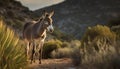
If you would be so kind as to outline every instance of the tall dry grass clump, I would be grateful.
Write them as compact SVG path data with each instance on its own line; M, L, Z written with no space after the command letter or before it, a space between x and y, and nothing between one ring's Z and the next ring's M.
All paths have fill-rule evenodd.
M7 27L1 19L0 22L0 69L24 69L26 65L27 64L26 59L24 52L24 49L20 46L18 44L19 38L15 35L14 31Z
M71 50L72 50L71 55L72 60L74 65L79 66L77 65L81 65L83 67L81 68L90 69L120 69L120 50L119 52L120 48L120 40L116 40L116 34L112 31L111 30L109 27L100 25L96 25L98 26L90 27L89 27L85 33L85 34L81 42L81 45L77 46L76 44L69 44L72 45Z
M117 49L118 48L120 48L116 43L116 34L110 30L110 28L106 26L98 25L97 26L91 27L89 27L85 34L85 36L83 38L82 44L80 52L82 52L81 55L82 60L82 64L87 66L88 68L93 69L93 68L98 69L112 69L116 68L118 69L120 68L119 66L120 64L119 59L120 61L119 57L120 59L119 53ZM119 64L115 66L116 65L112 65L115 63Z

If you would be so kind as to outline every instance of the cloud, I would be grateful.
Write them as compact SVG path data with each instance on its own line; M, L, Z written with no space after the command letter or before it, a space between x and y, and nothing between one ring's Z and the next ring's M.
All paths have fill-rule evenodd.
M65 1L63 0L16 0L19 1L24 5L28 7L29 7L29 9L33 10L38 9L43 7L48 6L59 3Z

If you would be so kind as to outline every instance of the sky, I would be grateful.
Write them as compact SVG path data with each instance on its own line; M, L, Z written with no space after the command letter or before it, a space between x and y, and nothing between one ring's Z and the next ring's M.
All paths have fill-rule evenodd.
M34 10L42 8L48 6L55 4L57 4L64 1L65 0L18 0L16 1L20 1L23 5L27 7L31 10Z

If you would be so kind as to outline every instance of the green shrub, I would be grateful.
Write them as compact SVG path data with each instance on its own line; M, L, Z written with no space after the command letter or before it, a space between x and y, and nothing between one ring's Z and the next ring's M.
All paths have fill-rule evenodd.
M54 58L70 58L71 54L71 50L72 52L71 48L59 48L59 49L52 51L51 55L53 59Z
M59 40L51 40L47 42L46 42L43 47L43 58L50 58L52 56L50 55L52 51L57 49L61 47L62 46L62 42Z
M70 43L65 41L63 42L61 47L63 48L70 47Z
M81 52L80 53L80 49L77 45L77 47L72 48L71 57L70 57L72 60L73 65L78 66L82 63Z
M13 32L12 30L8 28L4 25L2 20L0 20L0 56L1 54L0 59L0 69L18 69L23 68L21 69L25 68L26 64L27 64L26 59L24 52L24 50L21 46L17 45L18 41L19 41L18 37L14 34L14 30Z
M115 46L116 44L116 34L110 30L110 28L106 26L98 25L97 26L91 27L89 27L85 34L84 38L83 36L82 44L81 48L80 53L82 60L82 64L88 66L88 68L92 69L96 68L94 69L115 69L114 66L118 68L118 69L120 68L118 64L120 63L115 61L120 61L117 59L118 60L114 60L117 58L115 57L119 58L119 54L118 49L120 48L119 46ZM117 65L112 65L115 63L117 63Z
M70 47L73 48L77 48L75 47L79 48L81 46L81 42L78 40L72 40L70 43Z
M86 32L84 38L83 36L83 41L86 41L84 42L88 41L87 42L90 41L95 40L93 39L98 38L105 37L107 39L112 40L110 41L115 41L116 37L116 34L110 30L110 28L106 26L98 25L97 26L91 27L88 28Z
M15 29L23 30L22 29L23 26L22 21L16 19L16 20L13 21L15 22L13 26Z
M82 42L82 46L85 51L86 52L90 54L93 53L98 52L101 53L99 52L103 53L104 51L104 53L108 51L112 51L110 50L112 49L114 44L115 44L116 40L116 34L112 32L109 28L110 27L99 25L93 27L89 27L85 34L85 36L83 38Z

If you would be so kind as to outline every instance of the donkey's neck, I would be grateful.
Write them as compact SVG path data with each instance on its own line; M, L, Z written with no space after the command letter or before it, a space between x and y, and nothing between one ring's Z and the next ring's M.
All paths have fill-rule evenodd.
M43 26L43 22L39 23L36 23L34 27L37 28L32 32L36 31L34 34L36 35L34 37L38 38L43 36L44 34L45 32L46 34L46 30Z

